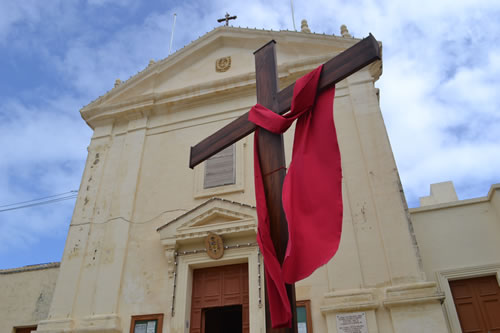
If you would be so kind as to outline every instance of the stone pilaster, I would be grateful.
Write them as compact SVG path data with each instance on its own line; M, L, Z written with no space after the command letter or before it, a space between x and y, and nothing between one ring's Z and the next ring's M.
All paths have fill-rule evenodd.
M58 332L62 331L81 332L95 331L104 332L122 332L122 327L118 311L122 274L125 265L129 236L130 224L133 219L136 190L138 184L148 117L147 113L139 112L127 118L127 127L118 132L111 122L96 128L90 147L86 166L70 230L57 286L48 319L40 323L38 332Z

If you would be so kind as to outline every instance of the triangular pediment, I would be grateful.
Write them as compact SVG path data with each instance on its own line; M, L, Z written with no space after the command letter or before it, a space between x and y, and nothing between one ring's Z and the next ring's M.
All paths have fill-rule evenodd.
M225 27L220 27L212 31L161 61L148 65L145 69L86 106L81 111L82 116L92 128L101 120L115 117L119 115L153 109L157 112L158 106L169 105L169 113L183 102L189 101L191 103L201 98L209 98L211 94L219 96L223 93L232 93L246 89L254 91L255 77L254 51L274 39L277 44L278 71L281 85L287 85L301 75L356 43L358 39L289 31L272 31ZM228 59L221 68L217 64L218 59Z
M226 223L233 222L241 220L241 217L232 216L232 214L226 214L225 212L221 212L220 213L218 209L213 209L209 214L208 216L205 216L198 221L193 224L188 226L188 227L192 228L193 227L198 227Z
M188 231L195 229L199 229L210 228L220 225L220 226L242 221L252 220L253 216L227 209L227 207L220 207L223 205L213 205L215 206L197 216L187 221L182 225L177 228L177 232Z
M204 238L211 232L221 235L228 234L255 234L257 225L256 212L255 208L249 205L239 203L219 198L212 198L175 219L168 222L158 229L162 242L174 242Z

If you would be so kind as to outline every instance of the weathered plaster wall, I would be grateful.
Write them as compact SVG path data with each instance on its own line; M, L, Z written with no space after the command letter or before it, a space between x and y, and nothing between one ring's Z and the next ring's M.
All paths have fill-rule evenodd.
M410 210L423 261L424 270L429 279L434 279L437 271L454 268L483 265L500 262L500 219L491 201L473 199L472 201L466 200L452 204L437 205L429 208L423 207Z
M13 332L13 327L17 327L37 325L39 321L47 318L59 270L59 263L29 266L14 269L0 270L0 333L9 333Z
M444 305L449 325L452 332L461 332L460 326L449 286L449 280L470 278L488 275L496 275L500 285L500 200L500 184L493 185L486 197L466 200L449 201L438 198L429 198L442 192L438 186L446 186L448 192L454 192L453 184L449 183L432 184L437 189L423 202L446 202L444 203L430 204L422 207L410 209L416 237L420 248L424 270L429 280L436 281L446 297ZM446 199L454 196L446 194Z

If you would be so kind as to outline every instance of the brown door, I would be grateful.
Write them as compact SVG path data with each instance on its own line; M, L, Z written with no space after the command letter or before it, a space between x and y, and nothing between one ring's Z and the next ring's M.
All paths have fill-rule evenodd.
M229 313L234 314L241 313L242 333L249 333L249 314L248 291L248 265L246 264L229 265L203 269L198 269L193 272L193 284L191 314L190 333L213 333L211 332L204 332L205 321L209 314L211 318Z
M487 333L500 332L500 288L496 276L488 276L462 280L450 281L450 286L461 326L464 333L475 332L482 332Z

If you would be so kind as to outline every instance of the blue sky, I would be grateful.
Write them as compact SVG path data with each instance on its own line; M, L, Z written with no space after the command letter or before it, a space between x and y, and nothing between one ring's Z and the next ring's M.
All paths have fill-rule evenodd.
M235 26L293 30L289 1L162 1L116 0L0 0L0 206L78 189L92 132L78 114L80 108L111 89L116 78L124 80L145 68L150 59L158 60L167 56L174 11L177 15L173 50L179 49L217 26L216 20L227 12L238 15ZM500 182L500 98L500 2L458 0L380 1L360 0L345 2L330 0L303 1L294 0L296 26L305 18L313 32L339 35L341 24L346 24L354 37L365 37L370 31L383 42L384 72L377 84L381 91L381 107L409 205L418 206L418 197L429 195L429 184L449 180L454 181L460 199L485 196L491 184ZM68 200L52 204L0 213L0 269L60 260L75 200Z

